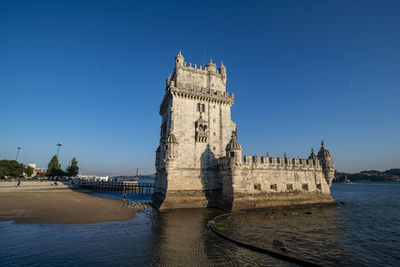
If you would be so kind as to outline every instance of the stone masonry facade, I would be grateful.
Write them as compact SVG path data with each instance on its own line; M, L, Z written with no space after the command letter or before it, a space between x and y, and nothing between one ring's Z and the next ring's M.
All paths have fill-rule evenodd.
M166 81L166 92L161 104L159 113L162 117L159 146L156 152L156 176L153 203L159 209L214 207L230 211L253 208L325 203L335 202L330 193L330 186L335 173L331 154L326 148L323 142L317 156L312 148L310 156L306 159L282 157L258 156L242 156L242 149L237 139L237 125L231 121L231 107L234 103L234 95L226 91L227 74L225 65L221 64L219 68L211 61L204 67L186 63L180 51L175 58L175 69Z

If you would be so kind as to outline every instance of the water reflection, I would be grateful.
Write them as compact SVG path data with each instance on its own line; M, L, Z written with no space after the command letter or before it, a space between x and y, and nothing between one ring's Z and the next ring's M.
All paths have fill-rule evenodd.
M152 259L152 265L169 266L268 266L289 266L289 264L262 254L257 253L237 246L221 239L207 229L207 221L223 212L222 211L206 209L183 209L159 213L155 214L155 221L152 228L152 231L157 240Z

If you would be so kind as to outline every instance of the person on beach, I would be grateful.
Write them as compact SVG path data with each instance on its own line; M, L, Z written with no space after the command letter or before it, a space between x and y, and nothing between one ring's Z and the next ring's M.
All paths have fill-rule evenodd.
M21 182L20 176L19 178L18 176L18 181L17 186L20 186Z
M124 201L126 201L126 191L125 193L124 191L123 196Z

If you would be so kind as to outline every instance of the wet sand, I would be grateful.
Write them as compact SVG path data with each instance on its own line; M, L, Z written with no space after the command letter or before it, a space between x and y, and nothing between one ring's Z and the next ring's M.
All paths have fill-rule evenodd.
M132 219L134 215L134 211L124 205L124 201L99 197L84 193L74 191L62 184L58 186L51 186L49 182L22 182L21 187L15 187L16 183L4 182L0 184L0 220L13 220L17 223L38 223L42 224L46 223L59 224L85 224L112 221L119 221Z

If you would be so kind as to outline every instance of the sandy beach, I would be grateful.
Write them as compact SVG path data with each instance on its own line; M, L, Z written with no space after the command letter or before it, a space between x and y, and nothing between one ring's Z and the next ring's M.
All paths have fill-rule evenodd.
M133 210L125 206L123 201L99 197L84 193L73 191L65 185L61 183L57 186L51 185L50 181L38 182L22 182L20 187L16 187L16 182L0 182L0 220L13 220L17 223L42 223L65 224L85 224L112 221L119 221L132 219L134 214Z

